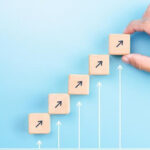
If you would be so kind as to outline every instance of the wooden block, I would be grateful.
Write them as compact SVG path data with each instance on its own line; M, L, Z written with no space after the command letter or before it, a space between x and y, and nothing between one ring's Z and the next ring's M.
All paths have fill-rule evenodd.
M89 58L89 74L92 75L108 75L109 73L109 55L90 55Z
M46 134L50 133L50 117L48 113L31 113L33 114L29 114L29 133L32 134Z
M130 53L130 35L128 34L110 34L109 37L109 54L112 55L126 55Z
M72 95L88 95L89 93L89 75L69 75L69 82L68 93Z
M50 94L48 95L49 105L49 113L52 114L66 114L70 113L70 96L67 94Z

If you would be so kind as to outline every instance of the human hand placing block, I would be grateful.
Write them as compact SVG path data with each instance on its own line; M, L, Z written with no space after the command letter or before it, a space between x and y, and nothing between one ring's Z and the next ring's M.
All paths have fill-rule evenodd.
M70 111L70 96L67 94L50 94L48 95L49 107L49 114L68 114Z
M50 117L48 113L31 113L33 114L29 114L29 133L32 134L46 134L50 133Z
M109 55L90 55L89 58L89 74L92 75L108 75L109 73Z
M69 75L69 82L68 89L68 93L72 95L88 95L89 93L89 75Z
M110 34L109 37L109 54L112 55L126 55L130 53L130 35L128 34Z

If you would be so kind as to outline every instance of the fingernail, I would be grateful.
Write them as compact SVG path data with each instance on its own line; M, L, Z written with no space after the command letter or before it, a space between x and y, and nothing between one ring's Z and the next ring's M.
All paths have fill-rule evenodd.
M127 56L123 56L122 59L125 63L129 64L129 57Z

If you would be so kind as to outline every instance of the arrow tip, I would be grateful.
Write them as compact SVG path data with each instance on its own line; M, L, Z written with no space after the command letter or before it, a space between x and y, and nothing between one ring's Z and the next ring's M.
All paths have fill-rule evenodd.
M57 124L58 126L62 124L61 123L60 121L57 121Z
M81 102L79 101L77 104L78 107L82 106Z
M80 84L82 87L82 81L79 81L78 84Z
M120 70L124 69L123 68L122 65L119 65L117 69Z
M98 87L101 87L102 85L101 81L100 83L99 81L97 84Z
M39 121L38 121L42 126L43 122L42 120L41 120Z
M60 105L62 105L62 101L60 101L56 102Z
M39 145L43 144L42 143L40 140L36 143Z

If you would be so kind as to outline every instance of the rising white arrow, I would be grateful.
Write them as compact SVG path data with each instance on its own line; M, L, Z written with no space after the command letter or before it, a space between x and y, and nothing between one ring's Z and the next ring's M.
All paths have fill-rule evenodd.
M80 109L81 105L82 105L80 101L77 103L78 111L78 149L80 149Z
M58 142L57 140L58 144L57 142L57 148L60 149L60 130L61 122L59 120L56 125L57 125L58 131Z
M100 139L101 135L101 131L100 128L101 130L101 125L100 120L101 122L100 116L101 118L100 110L101 104L100 106L101 102L101 88L102 84L99 82L97 83L98 91L98 147L100 150L101 144L101 137Z
M118 69L119 73L119 147L121 150L122 146L122 70L123 68L120 64L117 69Z
M41 147L42 142L40 140L37 142L38 148L39 150Z

